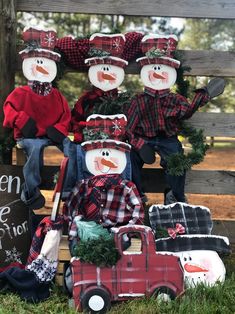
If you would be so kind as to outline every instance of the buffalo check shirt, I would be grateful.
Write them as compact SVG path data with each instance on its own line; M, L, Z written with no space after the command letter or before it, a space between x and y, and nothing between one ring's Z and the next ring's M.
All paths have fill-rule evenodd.
M209 99L208 93L202 89L197 91L191 103L183 96L179 94L170 92L170 89L160 90L160 91L145 87L144 92L139 94L132 99L130 105L126 108L125 112L128 121L127 130L127 136L130 143L137 151L142 147L146 140L161 135L168 137L176 135L179 131L179 121L190 118L197 109L207 103Z
M87 220L92 220L102 224L105 227L109 227L125 225L129 223L136 224L142 224L144 217L144 209L137 188L133 182L124 179L118 174L113 175L100 175L87 179L82 180L81 182L77 184L64 204L63 210L65 218L69 221L70 227L70 234L73 233L71 229L76 229L76 225L73 222L74 218L77 217Z

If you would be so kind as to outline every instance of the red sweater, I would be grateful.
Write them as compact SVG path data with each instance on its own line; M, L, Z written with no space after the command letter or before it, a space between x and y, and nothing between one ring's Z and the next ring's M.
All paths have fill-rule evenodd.
M22 137L21 130L30 117L35 121L38 130L36 136L38 137L46 135L46 128L49 126L54 126L55 128L66 136L68 135L69 125L71 117L70 109L67 102L62 94L57 89L53 88L50 94L45 96L39 95L32 91L29 86L23 86L15 89L7 98L3 108L5 116L2 126L14 129L14 138L18 139Z

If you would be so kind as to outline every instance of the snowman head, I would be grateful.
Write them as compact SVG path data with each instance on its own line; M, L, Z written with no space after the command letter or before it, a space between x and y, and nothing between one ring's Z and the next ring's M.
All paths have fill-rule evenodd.
M175 84L177 77L176 69L175 68L168 65L157 63L159 64L149 64L142 67L140 74L141 79L144 85L145 86L157 90L167 89L171 87Z
M198 284L202 283L211 286L219 282L223 282L225 278L225 268L223 263L217 252L209 250L191 250L189 251L183 251L173 254L179 256L183 270L184 270L185 284L189 287L194 287Z
M55 61L47 58L41 57L31 57L29 58L25 58L23 61L22 67L24 76L29 80L35 80L41 82L51 82L55 79L57 72L57 67Z
M141 47L142 51L145 56L137 59L136 61L139 62L142 68L141 69L140 76L144 86L157 90L167 89L174 85L177 77L176 69L180 67L180 62L173 58L173 54L176 48L177 44L177 37L174 35L165 36L157 35L147 35L143 37L141 43Z
M81 145L85 151L85 160L86 166L89 172L94 175L117 174L121 174L124 170L126 166L127 162L126 153L130 153L130 145L126 143L112 140L97 140L95 141L91 141L83 142Z
M90 50L88 54L92 57L87 59L86 58L85 62L89 67L88 76L91 83L96 87L104 91L108 91L119 87L123 83L125 73L123 68L129 63L127 61L121 58L123 51L125 43L125 36L121 34L115 34L109 35L98 33L94 33L90 38L89 42L90 46Z
M57 53L53 51L56 44L57 38L55 30L45 30L38 28L31 28L26 28L23 32L23 39L26 45L25 49L19 52L23 60L22 67L24 76L29 80L35 80L41 82L52 82L56 76L57 70L56 61L59 61L61 56Z
M104 91L108 91L119 87L122 83L124 79L124 75L125 75L123 68L113 64L109 64L105 63L107 64L99 64L91 66L90 67L88 72L88 76L90 81L92 85Z

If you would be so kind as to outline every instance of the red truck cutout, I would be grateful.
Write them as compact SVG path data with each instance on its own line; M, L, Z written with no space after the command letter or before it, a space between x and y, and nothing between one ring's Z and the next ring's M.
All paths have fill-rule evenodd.
M179 260L176 256L157 253L154 235L152 229L146 226L134 225L132 226L128 225L112 229L116 246L121 256L115 266L109 267L97 267L96 265L82 262L77 258L72 258L71 263L73 282L73 296L75 308L79 311L83 311L91 313L105 313L109 310L112 301L123 301L146 296L149 297L154 295L158 297L162 296L173 299L184 291L184 274ZM128 248L124 240L127 234L130 240L130 244Z

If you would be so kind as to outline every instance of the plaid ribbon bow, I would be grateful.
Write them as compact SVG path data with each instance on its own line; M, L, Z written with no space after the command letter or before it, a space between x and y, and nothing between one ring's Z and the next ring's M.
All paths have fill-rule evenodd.
M177 234L183 234L185 233L185 229L184 226L179 223L177 223L175 228L168 228L167 230L170 237L174 239L176 238Z

